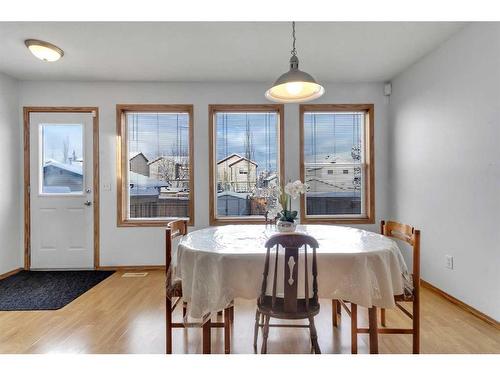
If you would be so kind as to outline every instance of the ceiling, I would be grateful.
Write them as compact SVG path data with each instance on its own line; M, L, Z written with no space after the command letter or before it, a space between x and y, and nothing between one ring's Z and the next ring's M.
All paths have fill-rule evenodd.
M2 50L0 57L0 71L22 80L191 81L272 81L287 69L291 46L291 23L273 22L111 22L97 23L81 22L67 23L45 22L2 22L0 26L0 43ZM437 22L298 22L296 26L298 56L301 69L313 74L318 80L328 82L352 82L385 81L390 79L438 46L464 26L464 23ZM53 63L45 63L33 57L22 42L29 38L45 40L62 48L66 53L60 61Z

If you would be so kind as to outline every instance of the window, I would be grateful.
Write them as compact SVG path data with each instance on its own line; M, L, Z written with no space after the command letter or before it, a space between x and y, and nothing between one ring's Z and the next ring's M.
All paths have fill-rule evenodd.
M193 176L192 159L192 119L193 107L189 105L117 105L118 151L118 226L162 226L173 219L180 218L188 218L190 226L194 224Z
M84 177L83 168L83 124L40 124L40 134L41 150L42 154L40 167L41 173L39 192L45 195L64 194L79 195L83 194Z
M364 105L300 105L301 124L300 129L301 153L301 179L308 184L308 191L302 196L301 213L301 223L374 223L374 163L373 130L374 108L372 104Z
M239 222L252 223L263 222L270 189L282 183L283 140L281 136L283 124L283 105L209 105L210 131L210 225Z

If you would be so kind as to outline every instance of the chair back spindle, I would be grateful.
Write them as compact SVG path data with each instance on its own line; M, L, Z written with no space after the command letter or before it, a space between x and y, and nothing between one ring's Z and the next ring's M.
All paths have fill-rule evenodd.
M308 266L308 262L307 245L305 245L304 248L304 255L305 253L304 259L305 277L304 281L305 285L305 302L306 310L309 310L309 283Z
M318 301L318 289L317 274L318 276L317 267L316 248L317 247L313 247L313 263L312 267L313 281L313 299L314 301Z
M272 308L274 309L276 305L276 301L277 281L277 272L276 272L278 265L278 255L279 251L278 246L277 244L276 249L275 258L275 262L273 278L272 297Z

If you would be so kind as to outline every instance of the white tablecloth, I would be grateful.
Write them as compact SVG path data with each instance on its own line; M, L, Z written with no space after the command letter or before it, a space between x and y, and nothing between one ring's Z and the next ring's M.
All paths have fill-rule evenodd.
M182 279L184 300L189 303L189 314L194 318L200 318L207 313L223 310L234 298L254 299L259 296L266 251L264 244L269 237L277 233L273 226L257 225L230 225L226 226L211 227L189 233L180 241L177 251L177 265L176 274ZM394 295L402 295L407 277L407 268L399 248L393 240L378 234L354 228L336 226L314 225L299 225L296 231L310 234L320 243L317 252L319 294L320 298L341 298L368 307L375 306L389 308L394 307ZM299 285L301 276L299 272Z

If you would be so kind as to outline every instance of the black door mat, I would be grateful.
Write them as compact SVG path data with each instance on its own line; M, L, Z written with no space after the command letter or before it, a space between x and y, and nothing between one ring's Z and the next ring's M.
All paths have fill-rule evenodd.
M0 281L0 311L41 310L55 310L60 309L110 276L115 272L113 271L22 271Z

